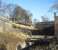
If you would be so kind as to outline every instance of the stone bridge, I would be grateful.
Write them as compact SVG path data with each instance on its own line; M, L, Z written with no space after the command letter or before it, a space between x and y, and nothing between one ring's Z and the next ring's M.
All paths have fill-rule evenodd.
M26 42L25 42L30 36L26 33L23 32L19 29L13 27L13 25L20 27L18 28L27 29L33 29L33 27L31 26L27 26L19 24L16 24L11 21L8 19L4 17L1 17L0 15L0 49L7 50L18 50L17 47L20 46L19 48L24 48L26 46ZM22 46L22 44L23 44L23 45Z

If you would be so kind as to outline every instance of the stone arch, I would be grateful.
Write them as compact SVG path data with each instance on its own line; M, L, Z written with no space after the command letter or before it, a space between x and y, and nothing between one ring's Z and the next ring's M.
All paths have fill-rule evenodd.
M16 50L21 50L21 46L19 45L18 45Z
M20 50L26 47L26 42L25 41L21 43L19 43L21 42L17 43L16 47L16 50Z
M6 45L2 44L0 44L0 50L7 50Z
M21 48L21 47L20 43L17 43L16 48L16 50L20 50Z

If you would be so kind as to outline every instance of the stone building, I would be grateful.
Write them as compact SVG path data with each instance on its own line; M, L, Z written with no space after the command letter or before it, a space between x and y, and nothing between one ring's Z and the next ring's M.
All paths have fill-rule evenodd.
M55 23L55 35L58 39L58 15L57 17L56 13L54 13Z

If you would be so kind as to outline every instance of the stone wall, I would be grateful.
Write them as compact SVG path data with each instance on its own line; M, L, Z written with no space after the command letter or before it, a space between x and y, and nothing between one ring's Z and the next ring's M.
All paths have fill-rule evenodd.
M20 30L12 27L12 22L8 21L5 19L6 20L1 19L0 22L0 47L2 44L6 46L6 50L16 50L16 49L18 43L23 49L23 44L26 45L26 42L25 42L29 36L26 35L28 34L24 34L24 33L19 31L18 33L17 30ZM21 27L22 27L22 26L21 25ZM3 48L3 47L2 46L2 48Z

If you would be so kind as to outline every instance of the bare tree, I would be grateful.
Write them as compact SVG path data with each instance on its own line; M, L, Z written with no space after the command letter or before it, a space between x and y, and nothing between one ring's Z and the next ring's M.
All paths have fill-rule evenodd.
M47 16L42 16L42 21L44 22L48 22L49 20Z
M31 21L30 18L32 16L30 12L29 14L29 12L18 5L17 5L14 11L14 14L15 18L18 22L19 23L27 24L28 23Z
M51 7L51 10L53 11L57 10L55 11L58 11L58 0L55 0Z
M54 10L58 10L58 3L56 3L52 5L52 7Z
M1 1L3 0L0 0L0 9L1 7Z

